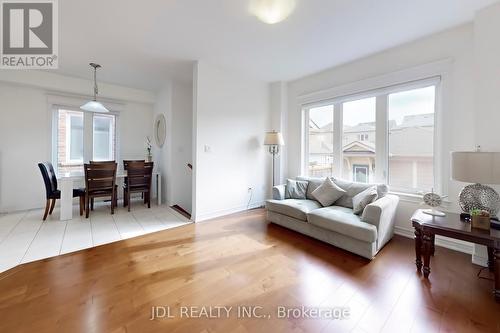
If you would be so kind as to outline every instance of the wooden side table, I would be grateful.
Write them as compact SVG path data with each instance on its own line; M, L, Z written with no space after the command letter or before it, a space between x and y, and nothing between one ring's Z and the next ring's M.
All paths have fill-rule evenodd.
M500 302L500 231L495 229L485 230L472 228L470 223L461 221L459 214L452 213L448 213L443 217L433 216L423 213L422 210L417 210L411 218L412 224L415 229L415 239L416 265L418 271L423 271L424 277L428 278L430 274L430 258L434 255L435 239L435 235L439 235L487 246L488 250L488 266L490 271L495 273L494 295L497 302Z

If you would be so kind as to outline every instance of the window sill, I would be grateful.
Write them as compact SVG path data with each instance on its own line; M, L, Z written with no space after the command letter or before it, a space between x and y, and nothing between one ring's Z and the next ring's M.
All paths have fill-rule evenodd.
M417 204L423 203L423 194L414 193L394 192L390 191L389 194L395 195L399 197L401 201L405 202L414 203L419 203ZM452 203L444 198L443 197L442 203L443 201L442 206L450 206L448 205Z

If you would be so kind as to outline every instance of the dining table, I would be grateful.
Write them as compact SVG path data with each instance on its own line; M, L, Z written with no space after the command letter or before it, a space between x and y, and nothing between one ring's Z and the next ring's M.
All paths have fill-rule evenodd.
M84 183L84 172L83 169L77 171L61 172L57 174L57 177L61 193L60 206L60 221L72 220L73 216L73 189L75 188L75 184L79 184ZM158 170L153 170L153 178L155 179L156 187L156 196L158 205L161 205L161 174ZM127 178L127 170L117 170L116 176L117 180Z

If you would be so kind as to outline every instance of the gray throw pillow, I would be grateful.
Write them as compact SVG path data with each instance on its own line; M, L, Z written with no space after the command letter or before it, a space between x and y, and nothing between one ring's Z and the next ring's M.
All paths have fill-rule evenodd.
M358 215L362 213L366 206L376 200L378 196L376 186L371 187L365 190L356 195L352 198L353 204L353 213Z
M311 193L314 198L324 207L330 206L347 192L332 182L331 178L326 178L322 184L318 187Z
M290 199L306 199L306 195L307 191L308 183L307 181L299 181L288 179L287 181L285 193L285 198Z

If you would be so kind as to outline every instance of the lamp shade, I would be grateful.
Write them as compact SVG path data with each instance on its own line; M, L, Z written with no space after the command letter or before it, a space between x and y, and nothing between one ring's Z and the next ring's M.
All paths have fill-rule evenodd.
M279 132L274 131L272 132L267 132L265 136L264 145L277 145L282 146L284 145L284 141L281 133Z
M79 108L85 111L101 113L106 113L110 111L101 103L96 101L89 101Z
M451 152L451 169L452 179L458 181L470 183L489 184L500 184L500 152Z

